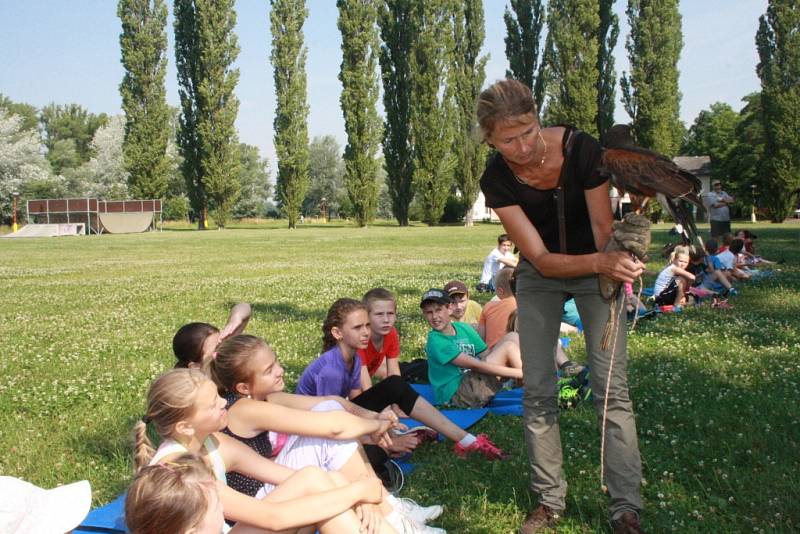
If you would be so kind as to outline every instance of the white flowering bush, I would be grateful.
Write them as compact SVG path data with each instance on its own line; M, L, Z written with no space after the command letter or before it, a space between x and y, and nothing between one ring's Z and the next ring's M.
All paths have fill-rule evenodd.
M32 182L42 182L50 179L50 165L40 152L40 140L36 131L21 131L22 120L21 116L9 114L6 110L0 109L0 222L8 223L12 218L13 193L23 193L25 186ZM18 218L24 217L24 205L18 205Z

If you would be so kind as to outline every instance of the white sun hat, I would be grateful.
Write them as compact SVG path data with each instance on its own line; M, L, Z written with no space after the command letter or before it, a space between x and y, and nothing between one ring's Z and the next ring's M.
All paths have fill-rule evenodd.
M0 476L0 534L63 534L77 527L88 513L91 505L91 488L89 482L85 480L47 490L20 479L7 476Z

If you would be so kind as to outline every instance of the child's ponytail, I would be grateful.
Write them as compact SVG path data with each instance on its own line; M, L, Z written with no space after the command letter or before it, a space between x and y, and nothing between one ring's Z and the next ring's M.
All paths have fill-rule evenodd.
M171 437L177 423L194 415L196 398L199 387L209 379L203 373L195 369L174 369L159 376L152 383L148 392L146 413L143 418L134 425L134 464L136 472L149 463L155 452L154 446L147 435L147 423L152 423L157 433L162 439Z
M329 350L337 345L338 340L333 336L332 331L333 327L341 328L346 321L348 315L354 311L359 310L367 310L366 306L360 301L349 298L340 298L333 303L329 309L322 326L323 336L323 352Z

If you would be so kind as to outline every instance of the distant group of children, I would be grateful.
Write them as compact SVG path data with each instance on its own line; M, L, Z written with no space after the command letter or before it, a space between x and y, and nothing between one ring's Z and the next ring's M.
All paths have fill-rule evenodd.
M757 255L755 251L755 235L747 230L740 230L736 234L726 233L721 236L721 245L713 238L706 240L704 250L683 246L674 247L670 254L668 264L659 274L655 282L653 295L655 304L661 306L681 307L698 303L704 299L710 299L714 307L730 307L726 297L737 295L735 283L764 276L766 272L757 268L775 263Z

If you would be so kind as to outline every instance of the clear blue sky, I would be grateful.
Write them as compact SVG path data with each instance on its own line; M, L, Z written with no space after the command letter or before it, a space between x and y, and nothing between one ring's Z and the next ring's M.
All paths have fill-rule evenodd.
M121 28L116 16L116 0L0 0L0 92L12 99L41 107L49 103L77 103L96 113L121 114L118 86L123 74L118 41ZM680 8L683 19L684 44L680 61L681 118L689 126L699 112L717 101L728 102L736 111L742 107L741 98L760 87L754 70L758 60L754 39L759 17L766 9L767 0L685 0ZM237 124L242 142L257 145L275 169L272 125L275 103L272 69L269 63L270 38L267 0L237 0L238 21L236 29L241 50L237 63L241 76L236 92L241 102ZM337 76L341 58L339 31L336 26L337 12L334 0L307 0L309 16L304 27L308 52L309 132L311 136L333 134L343 145L346 139L339 104L340 83ZM485 51L491 55L487 69L487 83L502 78L507 67L503 41L505 30L502 16L506 2L502 0L484 0L486 23ZM621 31L616 53L618 75L628 67L624 44L628 31L625 13L626 0L617 0L615 8L620 17ZM178 103L170 18L167 84L169 102L174 106ZM619 90L617 100L617 121L628 121L619 101Z

